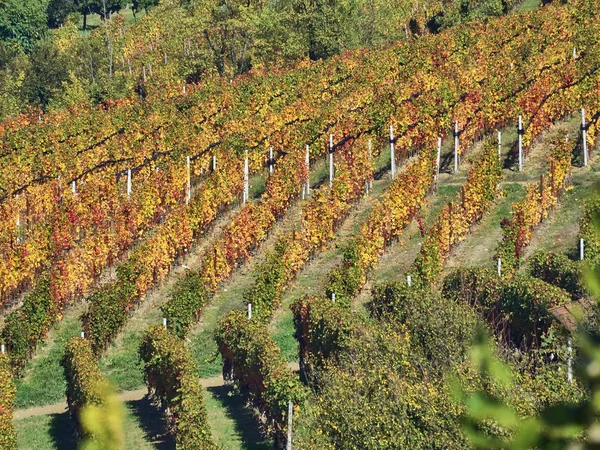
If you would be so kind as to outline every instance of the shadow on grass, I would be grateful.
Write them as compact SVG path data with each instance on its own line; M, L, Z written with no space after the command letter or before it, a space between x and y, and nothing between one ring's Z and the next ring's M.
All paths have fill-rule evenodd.
M171 450L175 449L175 441L173 435L169 433L166 427L162 412L152 403L147 396L139 400L131 401L126 402L126 406L139 421L140 427L143 431L148 442L152 443L154 447L160 450Z
M244 448L250 450L271 450L273 447L273 443L263 437L259 430L259 425L256 418L250 409L243 405L243 401L241 397L237 395L234 396L230 395L232 386L223 386L209 387L207 389L226 411L227 416L231 418L235 423L235 428L244 444Z
M58 450L71 450L77 448L77 439L74 424L68 412L66 412L59 414L52 414L50 422L50 434L55 445L53 446Z

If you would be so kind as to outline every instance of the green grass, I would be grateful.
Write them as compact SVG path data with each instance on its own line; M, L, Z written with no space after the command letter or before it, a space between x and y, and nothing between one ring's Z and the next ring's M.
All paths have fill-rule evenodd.
M531 11L540 6L542 1L538 0L524 0L515 7L515 11L518 12L524 12Z
M68 413L38 416L15 421L15 426L17 434L18 446L19 450L39 450L62 449L76 449L76 440L74 436L75 431L73 423Z
M221 448L225 450L270 450L274 447L271 441L267 440L260 434L257 421L252 411L241 404L241 399L238 395L234 395L230 386L221 386L204 390L205 403L213 440Z
M79 317L83 309L81 304L72 309L69 315L51 330L45 344L42 344L36 352L36 356L27 366L23 377L17 380L17 392L16 407L20 408L52 404L61 401L65 396L66 385L61 360L64 354L65 346L69 339L80 335L82 326Z
M31 417L15 421L15 426L17 433L19 450L49 450L54 449L59 450L76 449L77 441L74 424L68 412L60 414L54 414ZM153 443L161 444L168 448L175 448L171 444L172 438L165 433L162 415L146 398L141 400L124 403L124 415L123 426L125 438L125 450L150 450L156 448Z

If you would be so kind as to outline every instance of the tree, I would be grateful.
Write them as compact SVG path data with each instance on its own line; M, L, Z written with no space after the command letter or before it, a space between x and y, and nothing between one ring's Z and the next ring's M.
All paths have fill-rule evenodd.
M48 26L51 28L57 28L64 23L68 16L73 13L79 11L75 0L50 0L47 11L48 21Z
M45 34L47 30L47 17L46 12L48 5L48 0L4 0L0 2L0 40L4 41L16 47L22 51L28 52L32 50L36 41L42 38Z

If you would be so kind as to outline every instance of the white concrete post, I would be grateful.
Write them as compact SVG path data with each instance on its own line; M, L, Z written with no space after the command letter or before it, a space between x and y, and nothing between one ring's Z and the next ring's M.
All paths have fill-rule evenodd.
M72 182L72 191L73 195L76 195L76 182L74 179Z
M501 260L502 259L498 258L497 263L497 269L498 275L500 278L501 274Z
M247 308L247 316L249 320L252 319L252 304L250 303L248 303Z
M5 346L6 345L2 344L0 346L0 352L3 354L7 353L6 352Z
M411 275L407 275L407 285L410 287L412 283L412 279Z
M330 189L332 186L333 178L334 174L333 153L333 136L334 135L330 134L329 138L329 158L330 166L329 181Z
M132 186L131 169L128 169L127 176L127 194L128 198L130 198L132 190Z
M436 173L436 177L439 176L440 171L441 157L441 152L442 138L440 137L438 137L437 150L437 154L436 167L437 165Z
M83 331L81 331L80 335L81 339L85 339L85 332Z
M588 162L588 157L587 138L586 140L587 134L585 118L585 111L582 107L581 112L581 120L582 140L583 152L584 162L584 166L586 166L587 168Z
M501 133L502 135L501 131L498 131L497 135L498 139L498 153L499 161L501 161L502 142Z
M390 146L391 168L391 173L392 181L395 177L395 153L394 140L393 127L394 126L390 125L390 142L389 140Z
M166 330L167 328L167 318L163 318L163 322L162 320L163 326Z
M580 238L580 260L583 260L584 258L584 239L582 238Z
M332 292L331 297L332 301L335 302L336 296L335 292Z
M369 138L368 143L368 148L369 156L369 160L372 161L372 142ZM371 176L368 183L369 190L372 190L372 185L373 181Z
M216 171L217 164L216 163L216 155L213 155L212 162L212 170L215 171Z
M144 64L143 67L143 79L145 83L147 80L146 73L146 69Z
M189 203L191 199L191 164L190 157L188 156L186 157L187 177L187 185L186 200L186 204L190 204Z
M246 153L244 165L244 183L243 200L243 204L245 204L249 197L249 174L248 159L247 150Z
M573 59L576 59L577 58L577 54L576 47L574 47L573 52Z
M455 121L454 140L454 172L455 174L458 170L458 156L459 138L458 125L458 121Z
M306 151L305 160L307 172L306 187L306 195L310 195L310 176L309 178L310 170L310 148L308 144L306 146Z
M273 148L271 145L269 152L269 173L272 174L273 172Z
M183 94L186 94L186 86L184 83L183 87L182 91L183 89Z
M291 401L292 400L288 401L288 422L287 437L287 441L286 450L292 450L292 427L293 405Z
M519 172L521 172L523 168L523 162L522 141L523 134L522 121L522 117L523 116L519 115L518 120L518 153L519 151L518 158Z
M572 362L572 347L571 340L569 337L568 342L568 346L567 350L568 354L567 355L567 379L569 383L573 383Z

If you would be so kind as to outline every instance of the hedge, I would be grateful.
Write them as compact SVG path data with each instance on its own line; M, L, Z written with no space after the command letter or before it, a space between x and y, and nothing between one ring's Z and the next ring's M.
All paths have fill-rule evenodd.
M346 350L352 337L357 331L361 323L359 319L350 310L346 302L342 303L323 297L305 297L295 301L291 307L295 329L295 337L299 343L299 357L301 370L309 381L315 378L317 372L327 365L328 361Z
M579 237L584 239L584 258L587 264L594 270L600 265L600 234L597 229L597 225L600 215L600 196L596 192L593 197L587 200L585 206L583 216L580 221L580 232Z
M372 297L366 306L372 317L380 321L387 321L394 324L403 324L409 331L412 346L430 363L432 371L444 371L465 360L468 350L473 342L474 334L479 319L471 308L443 297L428 288L424 289L398 282L390 282L385 284L374 287L372 291Z
M16 388L11 371L10 360L6 354L0 354L0 448L4 450L17 450L17 446L16 433L13 424L13 415L16 396Z
M172 331L176 336L182 339L186 336L187 332L192 324L198 321L200 312L208 302L209 296L199 273L192 271L187 271L184 277L177 282L171 294L169 301L162 305L161 308L163 315L167 320L168 329Z
M198 370L197 364L181 340L160 326L151 326L145 332L139 350L140 359L143 360L145 377L148 386L165 407L171 411L177 449L194 450L216 449L211 437Z
M528 259L528 273L533 276L553 285L560 287L570 293L573 300L578 300L588 295L582 267L580 263L569 259L566 255L549 252L538 251Z
M571 297L569 293L540 279L527 275L518 275L511 280L492 275L492 271L481 269L460 269L448 275L444 281L442 293L450 299L460 302L464 302L476 307L499 337L505 344L515 348L526 348L539 347L541 338L556 321L549 309L571 303Z
M306 397L307 393L297 377L289 368L282 356L279 348L271 336L267 327L262 323L248 319L242 311L232 311L220 321L215 335L219 350L223 358L226 377L231 376L238 388L247 393L255 406L266 418L265 424L267 434L273 434L276 448L283 448L286 441L288 402L291 401L295 407L301 407Z
M52 297L51 284L47 278L42 278L37 283L34 289L25 296L21 308L7 315L4 329L2 330L1 339L6 345L12 366L15 374L19 374L38 344L47 334L53 323L58 320L60 312Z
M66 345L65 354L62 361L67 385L66 394L69 412L76 425L80 437L92 440L99 437L94 435L82 422L81 415L85 407L92 405L101 406L106 402L107 392L111 392L108 382L101 373L97 359L88 340L76 337L71 339Z

